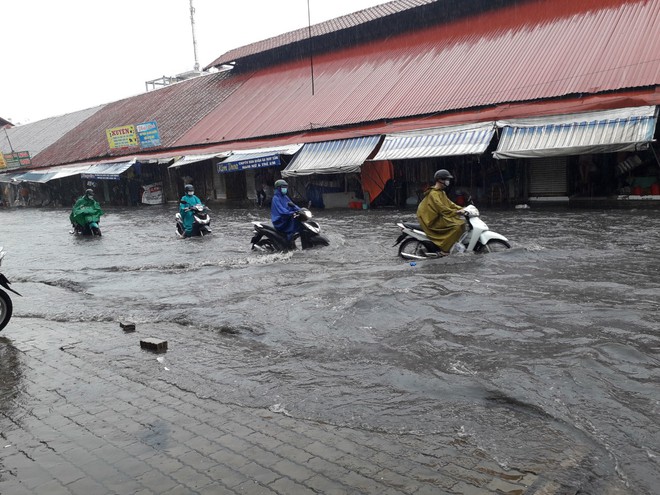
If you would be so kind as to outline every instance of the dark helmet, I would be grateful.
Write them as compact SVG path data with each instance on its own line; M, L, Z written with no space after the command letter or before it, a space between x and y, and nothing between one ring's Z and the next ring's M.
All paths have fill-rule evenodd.
M288 183L284 180L282 179L278 179L280 180L275 181L274 186L276 188L288 187Z
M185 192L194 192L194 188L192 184L186 184L184 188Z
M93 196L94 193L92 189L86 189L85 194L85 196L91 196L89 197Z
M435 182L455 178L445 169L441 169L437 171L436 171L434 175L434 180Z

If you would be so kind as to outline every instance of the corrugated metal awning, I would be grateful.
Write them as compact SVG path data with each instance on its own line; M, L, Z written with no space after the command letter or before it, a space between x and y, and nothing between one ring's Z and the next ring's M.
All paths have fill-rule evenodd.
M134 164L134 160L126 162L110 163L105 163L92 165L85 171L81 174L81 178L85 179L108 180L119 180L120 174L126 171Z
M305 144L292 161L282 172L284 177L293 176L319 174L352 173L359 172L361 166L373 151L381 139L381 135Z
M626 151L631 151L645 148L652 141L658 114L657 108L653 105L604 111L545 117L500 121L496 124L503 129L497 150L493 154L497 159L519 158L531 158Z
M0 174L0 182L5 183L20 182L19 177L20 179L20 176L24 175L25 172L14 172L12 173L6 173Z
M383 143L377 154L372 160L389 160L447 156L480 154L484 153L491 141L495 131L495 122L487 122L485 123L451 126L391 134L387 134Z
M54 172L46 170L42 171L32 171L26 172L15 178L19 182L45 183L52 178L55 174Z
M295 154L304 145L300 144L290 145L277 147L249 150L242 150L233 152L230 156L220 163L217 164L218 173L223 173L277 166L281 166L281 156L284 155L290 156Z
M81 174L86 171L90 168L90 163L66 167L60 167L56 169L51 169L52 173L53 171L55 175L48 179L48 181L69 177L75 175Z
M168 169L177 168L182 166L191 164L215 158L223 158L229 156L231 152L221 152L217 153L213 153L193 155L186 155L181 157L168 167Z

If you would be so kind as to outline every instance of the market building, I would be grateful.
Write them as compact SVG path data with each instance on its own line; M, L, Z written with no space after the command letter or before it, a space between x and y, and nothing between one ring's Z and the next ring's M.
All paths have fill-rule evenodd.
M457 176L457 201L468 194L481 203L543 202L594 205L660 205L660 164L657 140L660 97L660 39L657 35L660 7L658 0L401 0L388 3L232 50L207 65L205 75L100 107L32 156L30 166L0 174L0 183L60 184L55 189L70 188L65 180L89 181L102 189L106 201L125 205L143 202L146 191L155 192L149 201L175 200L186 183L194 183L200 197L227 202L253 201L280 176L289 179L298 199L320 207L415 206L435 169L448 168ZM129 140L114 147L108 132L129 133ZM23 132L19 126L9 129L7 135ZM146 138L139 134L140 127L148 128Z

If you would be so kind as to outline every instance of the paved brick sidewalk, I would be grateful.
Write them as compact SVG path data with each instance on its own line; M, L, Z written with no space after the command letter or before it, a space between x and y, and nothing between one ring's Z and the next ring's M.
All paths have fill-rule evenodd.
M117 323L64 323L16 317L0 337L0 399L0 493L4 495L189 494L460 494L473 495L497 493L546 495L576 493L567 487L536 474L539 466L522 466L505 471L469 442L439 435L396 435L339 427L296 419L265 408L254 409L204 394L202 377L196 386L194 376L188 380L189 386L178 386L145 371L157 361L154 355L139 349L140 332L123 334ZM177 353L177 344L185 340L175 328L164 328L157 335L170 341L170 353ZM124 353L110 352L121 347Z

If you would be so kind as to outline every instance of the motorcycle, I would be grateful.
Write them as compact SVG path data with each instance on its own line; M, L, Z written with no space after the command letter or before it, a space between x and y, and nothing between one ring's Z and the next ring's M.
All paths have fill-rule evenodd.
M2 289L3 288L20 296L22 295L9 287L10 283L4 275L0 273L0 297L0 331L2 331L9 322L11 318L13 310L13 305L9 294ZM2 260L6 254L0 245L0 265L2 264Z
M72 231L69 232L72 234L86 236L102 236L101 230L98 222L91 222L87 225L73 224L72 227Z
M252 250L257 250L268 253L286 251L296 248L295 243L299 237L302 249L308 249L317 246L328 246L329 242L327 238L320 234L320 226L316 221L312 220L313 216L311 211L306 208L302 208L294 214L294 218L300 223L300 227L299 231L295 233L291 241L287 240L286 236L271 226L260 222L252 222L253 225Z
M451 249L450 254L462 253L466 252L480 254L503 251L511 247L507 239L502 235L490 230L486 224L480 218L480 213L474 205L469 205L464 208L465 226L464 233ZM401 233L394 245L400 245L398 253L401 258L412 260L421 260L431 258L437 258L445 256L435 244L426 235L419 224L401 222L396 225L401 229Z
M185 211L193 211L193 227L190 237L210 235L212 231L210 227L211 219L208 213L210 209L204 205L200 204L186 207ZM175 216L177 233L181 238L186 237L181 214L178 211Z

